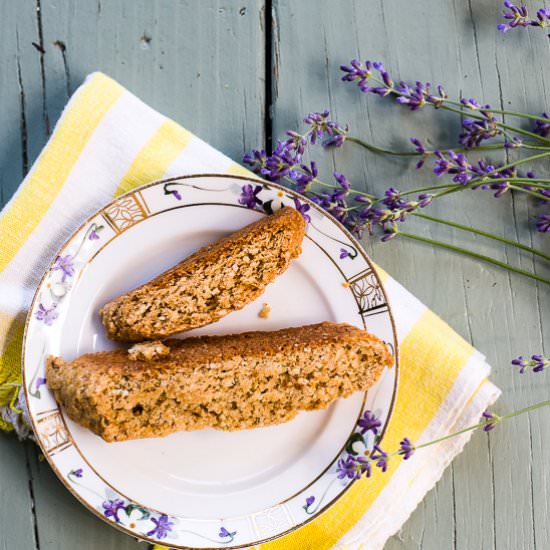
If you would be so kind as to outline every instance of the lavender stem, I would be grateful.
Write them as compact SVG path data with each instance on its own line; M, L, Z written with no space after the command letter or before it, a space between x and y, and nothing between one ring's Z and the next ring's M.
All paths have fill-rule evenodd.
M437 246L475 258L497 266L516 273L533 279L546 284L550 284L550 280L533 273L514 267L495 259L460 247L421 236L400 231L396 234L413 240L415 240Z
M538 256L546 260L550 261L550 256L538 250L490 233L464 225L454 222L434 217L416 212L411 214L412 215L424 219L466 231L518 248Z

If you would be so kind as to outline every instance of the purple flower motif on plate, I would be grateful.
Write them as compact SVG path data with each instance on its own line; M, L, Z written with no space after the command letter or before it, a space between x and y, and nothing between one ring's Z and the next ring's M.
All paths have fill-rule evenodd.
M98 227L98 225L94 223L91 228L91 230L88 236L88 240L96 240L100 239L100 237L99 233L103 230L104 226L100 225Z
M374 435L378 435L378 431L382 424L380 420L369 410L364 412L364 413L362 418L358 421L358 425L360 429L361 434L365 434L366 432L371 431Z
M64 256L58 256L53 266L53 270L58 270L62 272L62 276L61 281L64 282L67 277L72 277L75 272L74 264L74 260L72 256L68 254Z
M160 539L166 538L168 534L172 531L172 529L174 522L169 521L169 517L165 514L162 514L156 518L151 518L151 521L155 524L154 528L146 533L147 536L154 536Z
M367 477L371 477L371 461L369 458L360 455L356 456L348 455L345 459L343 458L339 459L337 466L337 475L338 479L343 479L347 478L353 480L359 479L364 473Z
M349 251L343 248L341 248L339 258L341 259L345 259L349 257L350 257L350 255Z
M55 320L58 316L58 312L56 310L57 306L58 305L54 303L50 308L46 308L42 303L40 303L37 310L35 314L35 318L40 321L43 321L47 326L51 326Z
M40 387L46 383L46 378L40 377L39 377L36 379L35 390L38 394L39 393Z
M83 469L81 468L77 468L79 469L73 470L72 469L71 474L78 478L82 478L83 474Z
M110 499L112 500L107 500L102 503L103 508L105 517L112 518L115 522L119 523L120 521L118 514L119 511L125 507L123 500L119 499Z
M242 205L248 208L253 209L258 205L262 205L262 201L256 196L262 191L262 186L258 185L254 186L250 184L244 184L241 189L241 194L238 202Z
M311 218L310 217L307 213L310 209L310 205L306 203L301 203L298 199L294 198L295 209L301 214L307 223L311 222Z
M237 533L237 531L229 532L226 528L222 526L220 529L218 536L222 539L227 539L229 540L223 542L229 542L233 541L234 538Z

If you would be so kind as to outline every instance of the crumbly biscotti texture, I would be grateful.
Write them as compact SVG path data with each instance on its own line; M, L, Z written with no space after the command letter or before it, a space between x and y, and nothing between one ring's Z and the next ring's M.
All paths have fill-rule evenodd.
M291 261L301 253L301 245L305 231L305 221L299 212L289 207L285 207L275 213L245 227L213 244L201 249L149 282L111 301L101 309L100 315L108 335L113 340L135 342L152 339L160 339L214 322L231 312L242 308L263 293L267 285L287 269Z
M162 436L181 430L196 430L209 427L224 430L239 430L279 424L291 420L301 410L314 410L328 407L337 398L346 397L357 391L366 391L379 377L384 368L392 365L392 358L385 344L376 337L353 326L326 322L319 324L268 332L252 332L223 336L208 336L166 341L171 353L156 360L131 360L125 349L83 355L71 362L55 357L48 357L46 373L47 384L70 418L93 431L107 441L120 441L136 438Z

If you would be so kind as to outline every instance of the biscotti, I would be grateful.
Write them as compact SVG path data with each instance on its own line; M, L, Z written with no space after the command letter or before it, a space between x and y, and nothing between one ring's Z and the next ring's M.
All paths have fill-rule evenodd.
M149 282L115 299L102 308L100 315L108 335L113 340L135 342L151 339L160 339L214 322L231 312L239 310L263 293L267 285L287 269L291 261L301 253L301 245L305 231L305 221L299 212L289 207L284 207L275 213L247 226L215 243L201 249Z
M162 436L181 430L196 430L209 427L225 430L236 430L273 425L291 420L300 411L326 408L337 398L346 397L357 391L365 391L378 379L383 369L392 365L392 358L385 344L376 337L350 325L326 323L268 332L253 332L223 336L207 336L165 341L170 353L150 354L140 348L137 361L130 359L128 351L122 350L86 354L69 363L58 357L48 357L46 375L48 385L70 418L93 431L107 441L121 441L134 438ZM158 342L152 344L151 352L159 350Z

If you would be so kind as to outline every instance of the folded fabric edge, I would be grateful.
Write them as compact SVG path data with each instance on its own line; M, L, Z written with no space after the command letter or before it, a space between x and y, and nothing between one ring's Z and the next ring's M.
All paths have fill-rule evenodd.
M367 525L361 520L334 546L334 550L382 550L389 537L398 532L430 490L432 490L441 478L445 470L456 456L461 453L473 434L471 431L431 447L424 449L421 455L417 455L416 459L430 466L420 469L412 483L408 476L402 481L402 489L406 488L404 481L408 481L407 485L412 485L412 489L402 493L405 498L400 498L400 506L390 514L385 514L375 523L377 528L373 529L371 520ZM484 410L498 399L501 392L494 384L487 380L482 383L477 393L466 405L462 413L449 432L457 431L478 422Z

